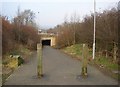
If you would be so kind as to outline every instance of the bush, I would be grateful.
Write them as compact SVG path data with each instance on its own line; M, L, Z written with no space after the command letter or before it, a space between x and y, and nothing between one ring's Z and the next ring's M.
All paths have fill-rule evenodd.
M18 66L19 66L24 63L24 59L22 57L18 57Z

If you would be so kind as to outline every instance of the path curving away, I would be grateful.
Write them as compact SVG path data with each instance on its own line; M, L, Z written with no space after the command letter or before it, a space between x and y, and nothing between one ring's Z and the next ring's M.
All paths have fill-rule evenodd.
M5 83L5 85L118 85L118 82L110 77L106 76L97 69L91 66L88 66L88 75L89 75L87 79L84 79L78 78L78 74L79 76L81 72L81 63L77 60L74 59L67 55L63 53L58 50L51 48L53 47L45 46L43 49L43 71L44 77L42 79L38 79L36 75L37 75L37 52L34 53L29 60L29 62L23 65L16 70L15 71L7 80Z

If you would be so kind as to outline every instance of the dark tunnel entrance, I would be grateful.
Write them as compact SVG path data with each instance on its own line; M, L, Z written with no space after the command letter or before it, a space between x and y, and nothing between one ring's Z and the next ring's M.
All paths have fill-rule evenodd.
M42 44L43 46L48 45L46 46L51 46L51 40L42 40Z

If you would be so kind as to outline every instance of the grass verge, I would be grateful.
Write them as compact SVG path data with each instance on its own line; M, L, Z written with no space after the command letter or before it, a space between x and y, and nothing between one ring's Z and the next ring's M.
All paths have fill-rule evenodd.
M12 62L10 57L11 53L13 55L18 55L22 56L22 59L23 57L25 64L29 58L29 56L30 56L32 52L28 49L27 48L27 47L20 45L18 49L4 55L3 54L2 67L2 84L4 84L6 80L14 71L17 67L11 68L12 67L8 65L11 64L12 64L13 67L15 65L13 61ZM20 61L18 63L22 61L20 59Z
M110 76L115 79L120 80L120 70L119 72L120 65L119 65L111 60L110 58L107 58L103 56L98 56L100 57L96 56L95 60L89 61L88 62L89 64L94 66L98 68L99 68L99 70L103 72L105 74ZM62 49L62 51L68 54L69 55L70 55L75 58L79 60L82 60L82 44L76 44L71 46L70 46ZM92 51L93 50L89 49L89 56L88 60L91 60L92 56Z

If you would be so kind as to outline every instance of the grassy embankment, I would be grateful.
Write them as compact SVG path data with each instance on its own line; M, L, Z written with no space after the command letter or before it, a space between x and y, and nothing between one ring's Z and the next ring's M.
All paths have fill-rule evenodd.
M27 56L30 56L32 52L28 49L27 48L27 47L21 45L20 44L19 49L15 50L4 55L3 54L2 67L2 82L4 85L5 80L12 74L14 70L18 68L18 65L16 68L15 61L11 61L10 55L12 54L13 55L20 55L24 60L24 64L28 59L29 57ZM19 62L21 62L20 60ZM11 67L12 66L14 67Z
M104 56L97 56L97 54L94 60L91 60L92 59L92 49L89 49L89 56L88 60L90 60L92 61L89 61L89 64L94 66L98 68L105 74L107 74L116 79L120 79L120 73L115 73L120 71L117 69L120 68L120 65L119 65L111 60L111 58L107 58ZM82 60L82 44L78 44L74 45L67 47L61 50L68 54L79 60Z

